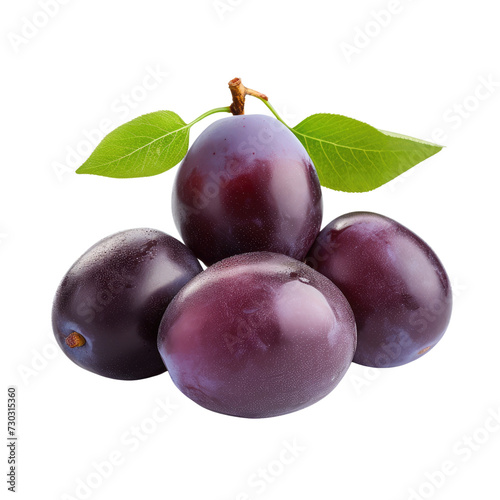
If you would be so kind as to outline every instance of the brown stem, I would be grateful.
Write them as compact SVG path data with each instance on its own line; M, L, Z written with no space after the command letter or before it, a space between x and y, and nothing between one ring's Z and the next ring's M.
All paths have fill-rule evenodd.
M268 97L261 93L254 90L248 88L243 85L240 78L233 78L229 83L229 88L231 92L233 99L230 109L233 115L243 115L244 111L245 99L246 95L251 95L263 99L267 101Z
M67 338L66 336L65 343L71 348L80 347L84 345L85 345L86 341L84 337L80 334L76 332L72 332Z

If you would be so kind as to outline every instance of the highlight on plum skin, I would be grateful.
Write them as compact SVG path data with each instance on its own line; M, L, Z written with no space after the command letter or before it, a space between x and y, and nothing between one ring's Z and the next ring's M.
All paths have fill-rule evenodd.
M302 261L320 230L323 212L321 187L315 168L306 150L290 130L273 117L257 114L233 116L218 120L205 129L192 145L177 172L172 197L172 211L174 220L183 240L201 261L208 265L237 254L259 251L267 251L285 254Z
M448 276L442 264L434 252L421 238L399 223L385 216L368 212L354 212L337 217L321 231L309 252L306 263L327 277L340 288L352 307L356 320L358 332L358 343L353 362L372 367L390 367L402 365L415 360L431 350L444 335L450 320L452 308L452 292Z
M153 229L142 228L124 231L111 235L95 244L77 260L66 274L59 286L54 301L52 315L53 330L59 346L70 359L82 368L103 376L124 380L134 380L150 377L165 372L165 367L156 348L158 327L166 307L181 287L202 270L201 265L189 249L176 239L164 233Z
M158 349L176 386L193 401L212 411L235 416L253 418L271 417L296 411L315 403L331 392L345 374L352 360L356 345L356 326L351 308L338 288L326 278L301 262L287 256L266 252L255 252L231 257L211 266L186 285L168 306L159 328Z

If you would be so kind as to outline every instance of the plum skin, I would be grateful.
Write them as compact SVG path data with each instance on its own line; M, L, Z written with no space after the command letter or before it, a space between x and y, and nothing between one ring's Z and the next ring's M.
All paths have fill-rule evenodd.
M168 306L159 328L158 349L176 386L187 396L198 404L215 412L247 418L271 417L288 413L307 407L324 397L338 384L350 365L356 346L356 328L353 313L344 296L330 281L301 262L287 256L266 252L255 252L231 257L211 266L186 285Z
M305 149L293 133L275 118L264 115L243 115L224 118L213 123L198 137L189 150L178 170L172 196L172 211L177 228L187 246L207 265L237 254L259 251L267 251L285 254L300 260L304 259L321 227L323 209L321 189L315 168Z
M353 212L336 218L321 231L309 252L305 262L334 282L345 295L354 312L358 331L358 341L354 362L363 365L377 368L398 366L414 361L433 348L444 334L450 321L452 306L452 292L449 279L442 264L434 252L421 238L399 223L385 216L368 212Z
M67 273L60 284L53 303L52 320L54 333L59 346L70 359L82 368L106 377L124 380L135 380L149 377L165 372L165 367L156 348L157 330L166 307L183 285L203 269L190 250L173 237L154 229L140 228L120 232L107 237L95 244L76 261ZM84 345L70 347L74 331L85 339Z

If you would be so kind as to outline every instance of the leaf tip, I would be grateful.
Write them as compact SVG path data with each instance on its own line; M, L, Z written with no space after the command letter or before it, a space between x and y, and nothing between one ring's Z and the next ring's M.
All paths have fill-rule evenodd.
M79 167L75 170L75 173L80 175L83 174L90 174L89 169L87 165L87 162L85 162Z

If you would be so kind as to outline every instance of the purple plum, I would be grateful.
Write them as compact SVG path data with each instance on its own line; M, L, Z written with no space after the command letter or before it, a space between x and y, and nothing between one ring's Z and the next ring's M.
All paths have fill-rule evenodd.
M322 194L317 174L312 162L303 146L290 130L273 117L262 115L241 115L221 119L210 125L197 139L191 147L177 172L172 199L172 209L175 222L183 240L199 259L208 265L233 255L258 251L267 251L285 254L302 261L320 230L322 218Z
M107 237L97 243L78 259L64 277L57 291L53 306L53 330L58 343L66 355L78 365L92 372L115 379L132 380L154 376L166 370L156 347L158 328L165 309L181 287L202 270L200 264L190 250L173 237L153 229L131 229Z
M159 329L158 348L176 386L187 396L201 406L220 413L249 418L271 417L288 413L307 407L329 394L339 382L351 363L356 348L356 328L352 310L339 289L326 278L301 262L287 256L268 252L257 252L232 257L217 263L198 275L183 288L167 308Z
M358 332L358 342L354 362L371 367L392 367L402 365L417 359L434 347L444 334L450 319L452 307L452 292L448 276L441 262L431 248L420 238L408 229L390 218L370 212L354 212L336 218L322 230L309 252L306 262L338 286L352 307L356 320Z

